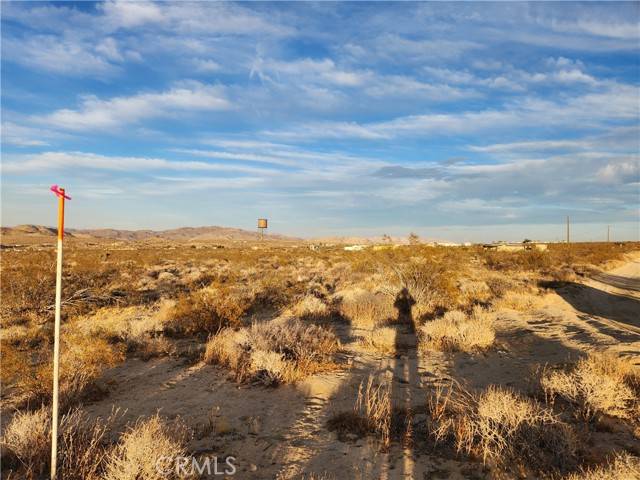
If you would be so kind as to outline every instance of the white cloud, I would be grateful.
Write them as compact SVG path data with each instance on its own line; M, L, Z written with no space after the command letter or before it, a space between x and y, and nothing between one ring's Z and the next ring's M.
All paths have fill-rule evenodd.
M6 155L2 165L2 170L6 173L19 173L38 172L65 169L91 169L115 171L146 172L157 170L169 170L189 172L233 172L243 174L252 174L271 175L274 171L265 167L261 168L232 164L225 164L195 161L187 161L169 160L160 158L109 156L97 154L80 152L46 152L34 154Z
M165 17L159 5L152 2L144 1L108 1L101 5L106 21L116 28L120 27L125 28L135 27L150 23L161 23L165 21Z
M146 26L152 26L176 33L188 34L221 35L232 35L236 34L247 35L289 35L293 29L279 23L272 18L268 18L240 5L217 2L161 2L157 3L144 1L140 2L118 0L106 2L101 6L104 14L103 20L111 29L131 29Z
M115 39L111 37L107 37L98 44L95 49L97 52L105 56L108 60L119 62L123 61L123 57L118 47L117 43Z
M49 144L48 140L52 136L51 132L6 121L2 123L1 129L2 145L13 145L21 147L28 147L45 146Z
M94 96L84 96L78 110L64 109L58 110L48 115L33 119L37 122L49 125L54 128L70 130L88 130L96 128L115 129L128 124L155 117L169 117L186 112L228 110L232 104L224 97L223 87L205 85L198 82L185 82L164 92L158 93L142 93L127 97L116 97L106 100L102 100Z
M336 66L333 60L327 58L320 60L315 60L309 58L288 62L273 60L265 60L259 57L254 62L250 71L251 77L255 75L264 80L298 82L303 78L306 82L317 83L328 83L340 86L353 87L363 84L367 79L371 77L371 72L363 71L347 71Z
M521 100L516 100L500 109L489 109L456 113L440 113L403 116L388 121L364 123L332 122L308 123L290 129L265 131L264 134L276 138L295 138L299 139L328 138L390 139L398 136L435 135L449 135L529 126L536 127L541 125L574 128L576 119L586 119L579 126L583 128L592 128L603 127L614 121L632 121L638 118L637 98L638 92L635 86L615 85L608 90L598 93L591 93L558 101L544 100L537 97L526 97Z
M417 80L411 77L396 75L390 75L386 76L378 76L364 89L364 93L370 96L387 98L400 97L408 98L413 100L420 99L439 100L437 101L449 102L465 98L475 97L479 96L478 92L470 89L461 89L442 83L428 83Z
M3 36L3 60L10 60L31 68L67 75L109 75L117 72L117 67L104 52L105 46L101 44L95 47L90 43L77 39L67 39L51 35L37 35L24 39L17 39Z
M221 65L214 61L210 59L194 59L193 63L195 67L198 72L206 73L210 73L217 72L221 70Z
M633 156L631 157L625 157L609 160L606 165L600 168L596 173L596 177L603 182L615 184L622 183L634 183L640 186L640 156Z

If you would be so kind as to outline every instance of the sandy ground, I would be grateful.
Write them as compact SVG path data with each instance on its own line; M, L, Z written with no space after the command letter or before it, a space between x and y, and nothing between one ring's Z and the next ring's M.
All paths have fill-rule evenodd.
M429 388L452 378L476 388L498 383L528 393L532 392L531 373L541 366L574 360L592 350L609 350L631 358L640 369L640 261L636 259L616 269L579 283L571 283L545 294L543 308L525 314L505 310L498 317L498 348L484 355L432 353L421 357L417 355L415 335L407 325L398 326L396 338L397 355L392 358L365 351L356 343L358 332L345 325L334 325L345 346L345 369L331 374L315 376L297 385L272 388L238 385L227 379L224 370L203 363L189 364L184 359L166 358L147 361L131 360L109 372L105 378L111 392L104 400L85 406L91 414L106 415L114 406L126 411L118 425L157 412L170 418L179 416L197 432L189 447L193 452L223 456L231 455L237 459L238 471L232 478L249 479L297 478L313 473L336 479L485 478L486 474L481 464L456 460L453 455L435 454L420 431L426 417L421 412ZM403 446L394 444L389 452L380 452L374 441L367 438L338 440L335 433L328 431L326 423L333 414L353 409L359 383L370 375L391 381L394 407L415 407L413 443ZM596 459L615 448L638 449L631 435L613 428L596 436L592 441Z

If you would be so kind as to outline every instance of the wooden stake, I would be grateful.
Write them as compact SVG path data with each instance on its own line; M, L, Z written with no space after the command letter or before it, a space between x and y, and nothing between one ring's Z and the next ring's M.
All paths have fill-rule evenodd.
M50 476L51 480L57 479L57 452L59 404L59 367L60 345L61 302L62 276L63 241L64 231L64 213L65 199L71 197L65 196L65 189L54 186L50 189L58 196L58 220L57 253L56 288L55 297L55 316L54 339L53 372L52 424L51 429L52 440L51 445L51 470Z

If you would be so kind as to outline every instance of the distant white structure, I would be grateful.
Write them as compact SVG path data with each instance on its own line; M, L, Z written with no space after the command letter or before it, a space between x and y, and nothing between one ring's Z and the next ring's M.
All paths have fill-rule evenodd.
M344 249L346 251L361 251L367 248L367 245L348 245L350 246L345 246Z
M460 244L453 242L435 242L436 247L437 246L450 247L459 247L460 245Z
M545 243L530 242L522 243L513 243L499 242L501 243L488 244L484 244L483 247L486 250L491 250L511 252L520 251L529 251L533 250L542 251L546 251L549 246Z

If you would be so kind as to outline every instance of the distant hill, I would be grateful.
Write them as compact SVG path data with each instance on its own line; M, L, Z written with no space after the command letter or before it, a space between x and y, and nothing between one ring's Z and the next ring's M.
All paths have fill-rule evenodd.
M20 225L13 227L2 227L1 230L2 235L20 235L53 237L57 236L57 228L37 225L24 224L26 225ZM68 230L65 230L65 234L70 234Z
M125 241L133 241L157 239L185 242L232 241L255 241L261 238L259 233L236 228L213 226L204 226L202 227L186 227L161 231L143 230L97 229L66 229L64 234L80 239L109 239ZM57 228L33 225L21 225L13 227L2 227L2 235L12 237L55 237L57 233ZM264 234L264 241L295 241L300 239L276 234Z

